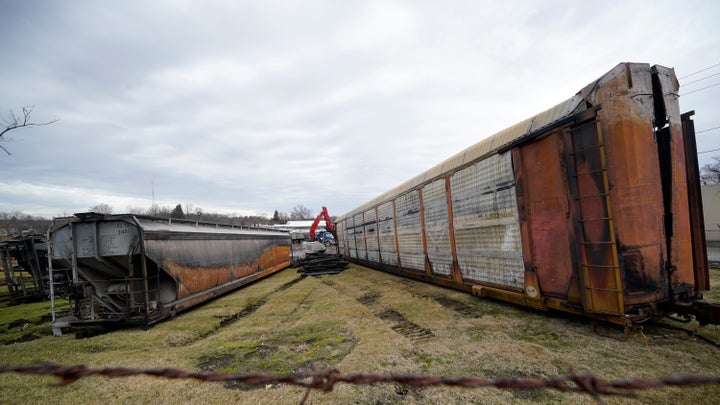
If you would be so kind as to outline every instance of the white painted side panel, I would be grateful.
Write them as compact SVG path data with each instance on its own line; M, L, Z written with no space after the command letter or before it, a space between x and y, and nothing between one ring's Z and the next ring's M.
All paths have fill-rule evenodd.
M449 231L447 197L445 179L440 179L426 185L422 190L426 240L427 244L428 256L431 266L433 274L446 276L450 276L452 272L452 256Z
M507 153L503 155L494 155L457 172L451 178L451 183L455 236L458 260L463 278L513 287L522 287L524 283L524 269L522 257L521 239L511 155Z

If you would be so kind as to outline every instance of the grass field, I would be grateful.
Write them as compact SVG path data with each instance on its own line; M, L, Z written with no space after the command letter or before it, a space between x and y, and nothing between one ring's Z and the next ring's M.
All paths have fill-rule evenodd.
M343 373L420 374L498 378L526 376L544 378L588 370L605 379L636 377L652 378L677 374L720 375L720 349L686 333L650 325L624 339L624 329L600 324L598 336L586 319L522 308L352 265L339 275L302 278L291 268L146 330L128 329L77 341L72 335L58 337L41 336L41 329L34 332L38 339L0 347L0 364L19 365L44 361L68 365L81 364L93 367L175 367L189 370L246 373L267 372L281 374L336 367ZM183 403L299 403L305 392L301 388L283 385L255 387L236 384L206 383L141 376L119 378L89 377L64 387L54 387L55 377L0 374L0 402L13 404L142 403L172 404ZM357 385L338 384L331 393L313 392L308 401L315 404L348 403L465 404L596 403L590 396L546 390L534 391L435 387L419 388L393 384ZM608 404L688 403L707 404L720 403L720 386L637 391L637 398L604 397ZM6 336L23 325L10 326L7 317L36 318L33 311L1 308L0 331ZM703 333L720 341L717 327L706 327ZM711 270L713 285L720 285L720 270ZM706 295L709 299L720 302L719 288Z

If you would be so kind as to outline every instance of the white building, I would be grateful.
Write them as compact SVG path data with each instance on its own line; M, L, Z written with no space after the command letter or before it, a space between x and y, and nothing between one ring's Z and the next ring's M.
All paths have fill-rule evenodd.
M720 184L701 186L701 191L704 215L704 222L706 237L707 242L720 242Z

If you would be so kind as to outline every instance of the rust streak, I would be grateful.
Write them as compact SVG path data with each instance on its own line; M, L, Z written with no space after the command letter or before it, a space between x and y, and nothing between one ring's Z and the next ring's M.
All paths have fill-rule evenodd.
M251 275L259 271L274 267L286 262L289 255L289 246L272 246L265 249L259 258L246 263L215 267L194 267L184 266L167 259L162 262L162 266L175 280L179 280L178 298L186 297Z

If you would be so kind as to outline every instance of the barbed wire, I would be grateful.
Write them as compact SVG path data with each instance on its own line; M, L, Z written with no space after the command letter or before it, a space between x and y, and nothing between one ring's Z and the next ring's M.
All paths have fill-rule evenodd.
M610 381L599 377L590 372L576 373L571 370L567 375L543 379L522 377L503 378L494 380L482 377L457 377L417 375L342 374L337 369L329 368L321 372L299 373L282 376L271 374L236 374L205 372L194 372L173 368L129 368L125 367L103 368L91 368L84 365L72 365L68 366L49 363L40 363L32 365L22 365L16 366L0 365L0 374L9 373L16 373L28 375L52 375L61 379L57 386L66 386L88 376L100 375L111 378L144 375L170 379L191 379L204 382L235 382L250 385L264 386L268 384L285 384L307 388L301 403L305 403L312 389L330 392L337 383L364 385L390 383L420 387L439 386L474 388L487 388L532 390L537 389L552 389L564 392L587 393L598 403L603 404L602 396L612 396L635 397L634 391L673 387L685 387L720 384L720 376L678 375L656 378L630 378Z

